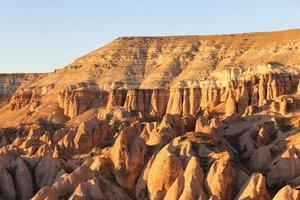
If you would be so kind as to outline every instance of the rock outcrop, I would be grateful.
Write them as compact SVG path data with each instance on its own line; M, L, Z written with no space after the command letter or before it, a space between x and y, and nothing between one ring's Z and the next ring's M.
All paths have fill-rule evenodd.
M201 167L197 158L196 157L192 157L188 163L183 175L178 177L174 182L170 188L168 190L164 198L165 199L183 200L188 199L192 200L193 199L206 199L206 194L204 190L204 183L205 179L204 177L204 173Z
M59 94L58 101L60 107L64 109L64 114L72 118L73 118L79 115L92 108L104 106L107 104L107 98L108 94L106 91L102 91L95 86L84 83L79 84L74 86L70 86L67 90L65 90Z
M108 99L107 108L111 108L119 106L124 106L126 97L127 95L127 90L121 89L114 89L116 90L111 90L109 91L109 95Z
M114 164L114 173L117 181L119 185L120 185L124 188L128 188L129 189L133 187L137 178L141 171L143 166L146 153L146 147L144 141L138 137L132 128L124 129L117 138L110 152L112 161Z
M235 177L235 171L234 171L230 160L229 155L225 154L215 161L214 162L210 168L208 174L206 178L206 188L210 195L214 195L219 198L221 199L228 200L232 198L232 187L231 187L234 181Z
M283 153L273 160L270 166L270 171L267 175L270 184L274 184L279 182L283 182L294 178L298 175L300 174L300 161L298 153L298 149L294 147L288 149Z
M156 116L162 116L165 114L168 100L169 96L169 92L167 90L159 89L152 90L142 89L128 89L127 94L124 106L128 111L136 111L144 113L150 113Z
M82 122L80 125L74 138L74 142L76 150L80 153L88 153L92 148L97 147L101 147L101 145L109 144L112 140L111 129L107 122L104 120L100 121L94 118L90 120Z
M217 36L122 37L105 46L77 59L69 65L53 72L44 74L20 74L0 75L0 198L11 200L19 199L50 200L68 199L73 200L95 199L180 200L208 199L212 200L251 199L299 199L300 163L299 159L300 145L300 98L299 94L300 62L300 29L282 32L221 35Z
M153 129L150 133L149 138L146 143L149 145L155 145L161 143L165 143L170 141L174 138L181 135L185 132L185 129L183 121L181 119L180 115L172 115L166 114L163 118L159 126L158 127Z
M258 173L254 173L244 185L241 190L238 194L235 199L240 200L250 198L250 199L265 200L271 199L268 192L266 185L265 179L263 175Z
M46 186L50 186L54 183L55 179L59 173L61 169L61 163L59 159L55 159L48 155L44 157L43 157L37 166L36 165L35 172L36 182L39 189L40 189Z
M296 190L291 187L291 186L288 185L279 190L279 192L274 196L273 200L279 200L283 199L290 200L296 200L300 198L300 194L299 190Z
M168 153L164 151L161 151L154 160L148 175L148 188L150 196L149 195L150 199L163 199L166 194L168 189L170 188L177 177L182 176L184 172L183 169L182 163L178 157L174 155ZM157 174L161 174L158 177Z
M1 107L7 104L9 101L14 92L21 86L22 82L29 78L30 74L0 74L0 107Z

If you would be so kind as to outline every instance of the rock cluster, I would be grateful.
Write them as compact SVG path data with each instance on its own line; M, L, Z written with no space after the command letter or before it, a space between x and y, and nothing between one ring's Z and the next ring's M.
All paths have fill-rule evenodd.
M52 73L33 75L0 75L0 199L14 200L18 199L51 200L68 199L72 200L99 199L111 200L122 199L153 200L218 199L222 200L241 199L280 199L299 200L300 176L300 121L299 70L300 30L286 32L242 34L238 35L174 37L139 37L119 38L110 44L76 60L71 64Z
M122 89L118 89L116 90L112 90L109 92L109 96L107 106L107 108L111 108L117 106L123 106L129 111L134 111L144 113L150 113L156 116L162 116L166 113L166 109L169 97L169 91L164 89L130 89L126 90Z
M96 87L85 83L82 83L77 85L71 86L66 90L65 90L59 94L58 101L60 107L64 109L64 114L72 118L73 118L79 115L92 108L99 106L105 106L107 101L107 97L108 95L106 91L102 91Z
M26 74L0 74L0 107L7 104L9 101L14 92L20 87L23 81L27 79L30 75Z

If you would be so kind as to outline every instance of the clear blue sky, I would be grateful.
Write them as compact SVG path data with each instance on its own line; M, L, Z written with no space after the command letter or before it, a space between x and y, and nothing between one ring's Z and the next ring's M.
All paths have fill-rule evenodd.
M63 66L71 62L74 58L78 57L104 45L119 36L132 35L186 35L213 34L243 32L266 31L296 28L300 28L300 0L176 0L78 0L0 0L0 72L46 72Z

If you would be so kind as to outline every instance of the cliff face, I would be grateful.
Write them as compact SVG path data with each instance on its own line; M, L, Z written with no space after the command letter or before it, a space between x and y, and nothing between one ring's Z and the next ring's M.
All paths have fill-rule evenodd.
M254 75L246 79L240 80L234 79L225 87L211 87L183 88L161 89L123 89L110 91L107 107L110 108L116 106L124 106L129 111L135 111L143 113L149 113L158 116L162 116L167 113L172 114L187 115L189 114L194 116L199 109L212 108L222 103L226 103L228 99L233 98L234 103L232 103L236 108L236 112L240 113L244 113L247 107L251 105L261 106L267 103L267 101L273 100L277 97L288 94L296 93L298 85L299 75L291 73L279 73L279 74L270 72L269 74Z
M106 105L108 93L106 91L102 91L97 88L97 86L83 83L75 85L71 85L68 89L63 91L59 94L58 101L59 106L64 109L64 114L72 118L81 114L90 109Z
M9 101L14 92L15 92L22 83L22 82L28 80L30 75L26 74L0 74L0 107L1 107L7 104Z
M176 200L191 199L278 199L282 198L299 200L300 104L300 30L292 30L278 32L212 36L132 37L123 37L76 60L66 67L47 74L0 75L0 199L33 199L37 200L50 199L122 199L155 200L172 199Z

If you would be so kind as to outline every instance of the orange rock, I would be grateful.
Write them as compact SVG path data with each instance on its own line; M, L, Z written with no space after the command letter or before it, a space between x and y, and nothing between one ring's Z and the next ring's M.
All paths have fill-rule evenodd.
M119 89L117 90L112 90L109 92L109 96L107 106L107 108L112 108L116 106L123 106L125 102L127 91L128 90L123 90Z
M184 124L179 115L172 115L166 114L163 118L163 119L159 126L155 129L153 129L147 142L145 142L149 145L153 145L161 143L169 142L172 139L183 134L184 134L185 130Z
M68 194L71 194L80 183L84 182L89 179L94 175L89 167L90 164L89 161L85 161L87 162L85 163L76 169L70 174L66 174L58 178L56 182L51 186L51 192L46 194L38 194L36 195L45 196L51 195L55 196L62 197Z
M283 153L273 160L273 161L270 166L270 170L267 175L267 177L268 183L272 184L286 181L293 178L300 173L300 160L297 151L299 151L295 148L293 147L288 149Z
M300 198L300 194L299 190L293 189L291 186L287 185L285 186L279 190L275 196L274 196L273 200L299 200Z
M185 170L183 175L178 177L172 185L168 190L164 199L173 200L171 199L178 200L185 200L202 199L206 199L206 194L204 190L204 173L201 167L197 158L195 157L191 157Z
M35 175L36 181L38 188L41 188L45 186L51 186L54 181L55 178L59 172L61 166L60 165L60 161L57 159L52 158L52 156L48 155L44 157L43 157L35 169Z
M116 199L125 200L126 200L130 199L124 190L112 183L100 175L83 183L79 185L78 186L72 195L72 196L68 199L73 200L97 199L114 200Z
M270 137L267 131L264 126L262 126L259 131L257 137L257 142L261 145L268 145L270 142Z
M124 128L119 135L116 140L110 152L110 156L114 164L114 173L116 177L116 181L124 188L132 189L134 186L137 178L141 171L144 164L145 155L146 153L146 149L144 141L138 137L133 128Z
M287 113L287 106L288 106L287 102L285 98L284 98L280 101L279 106L279 113L280 113L284 115Z
M267 200L271 199L267 190L265 179L263 175L259 173L253 173L251 176L241 189L240 191L235 198L237 200L243 200L248 198L252 199L263 200Z
M238 96L237 101L237 109L239 113L244 113L246 109L249 105L250 98L249 96L250 94L249 89L246 84L246 83L243 82L241 86L240 85L238 92L240 93L236 96Z
M226 103L226 116L230 116L236 113L237 113L237 104L235 98L234 98L232 93L231 90L230 91L227 98Z
M75 146L79 153L86 153L96 146L110 142L112 136L111 135L110 127L106 121L104 120L100 121L94 118L90 120L82 122L79 127L74 139L74 142Z
M170 96L168 104L166 113L169 114L175 114L182 115L183 111L183 96L184 90L179 88L175 88L170 90Z
M227 200L231 199L232 195L232 185L234 181L235 175L234 169L232 168L229 156L228 154L224 154L224 155L215 161L214 162L210 168L206 179L206 188L210 195L214 195L223 200Z
M39 191L32 199L33 200L59 200L59 197L56 191L48 186L44 187L40 190Z
M169 92L168 90L162 89L153 89L153 92L151 98L151 105L152 109L151 113L156 116L161 116L161 117L166 113L167 107L168 102L170 93Z
M142 139L143 139L146 143L148 139L149 139L150 135L151 132L159 126L159 122L148 122L144 124L144 127L140 135L138 136Z
M200 103L201 93L199 88L191 88L190 91L190 100L189 98L190 104L190 114L194 116L200 105Z
M67 90L62 91L59 95L58 100L59 106L64 109L64 114L72 118L73 118L96 106L105 106L107 102L107 99L108 93L104 91L99 90L95 87L92 86L94 85L89 85L85 83L81 83L83 84L74 85L70 86Z
M72 200L76 200L93 199L105 199L105 197L101 189L102 188L99 188L98 182L96 178L93 178L83 183L79 184L72 195L69 199Z
M183 167L181 162L179 158L174 155L170 154L167 150L161 150L156 157L152 165L148 175L148 182L147 182L149 194L149 198L151 199L155 199L159 200L163 199L167 191L171 186L176 179L178 177L182 175L183 175Z
M259 85L258 96L259 94L259 100L258 105L260 106L265 104L266 102L266 91L267 87L266 84L267 84L264 76L260 76Z

